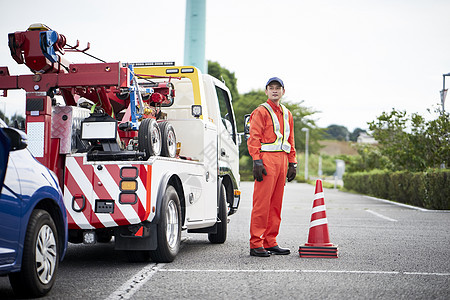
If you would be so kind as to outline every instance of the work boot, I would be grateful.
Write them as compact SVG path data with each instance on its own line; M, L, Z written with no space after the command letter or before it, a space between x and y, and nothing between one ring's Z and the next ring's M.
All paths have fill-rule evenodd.
M270 253L265 249L262 247L258 247L260 248L256 248L250 249L250 256L266 257L270 257Z
M270 254L281 255L286 255L290 254L290 249L286 248L282 248L277 245L276 246L268 248L266 248L264 249L270 253Z

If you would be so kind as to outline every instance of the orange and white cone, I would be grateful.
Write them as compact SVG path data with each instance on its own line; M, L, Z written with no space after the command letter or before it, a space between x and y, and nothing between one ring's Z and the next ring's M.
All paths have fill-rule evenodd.
M328 227L328 223L326 215L326 210L322 185L322 181L320 179L316 181L315 195L313 205L308 238L308 242L298 248L300 257L332 258L338 258L338 250L337 245L333 245L330 241Z

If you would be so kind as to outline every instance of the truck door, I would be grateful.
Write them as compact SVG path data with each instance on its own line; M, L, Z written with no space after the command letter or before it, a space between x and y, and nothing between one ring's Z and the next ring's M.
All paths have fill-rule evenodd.
M223 173L237 174L239 161L237 139L237 133L235 120L230 95L226 90L216 85L215 87L219 105L221 122L218 122L219 138L219 164L220 172L223 176Z

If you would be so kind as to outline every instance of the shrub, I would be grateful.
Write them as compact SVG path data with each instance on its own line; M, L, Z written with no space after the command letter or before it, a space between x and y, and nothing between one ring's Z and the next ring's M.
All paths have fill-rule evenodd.
M412 172L404 171L392 172L379 170L375 170L368 172L360 172L344 174L343 181L346 189L357 191L357 192L416 206L423 207L429 209L450 209L450 169L442 170L429 170L426 172Z

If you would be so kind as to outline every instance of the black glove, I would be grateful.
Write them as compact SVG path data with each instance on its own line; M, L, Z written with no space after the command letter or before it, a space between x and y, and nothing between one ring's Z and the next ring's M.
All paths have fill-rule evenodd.
M253 160L253 173L254 179L255 179L259 182L263 180L263 174L266 175L267 175L266 169L265 168L263 164L263 160L261 159L257 160Z
M295 180L296 174L296 170L297 164L295 163L289 163L289 165L287 175L288 182L291 182L294 178Z

